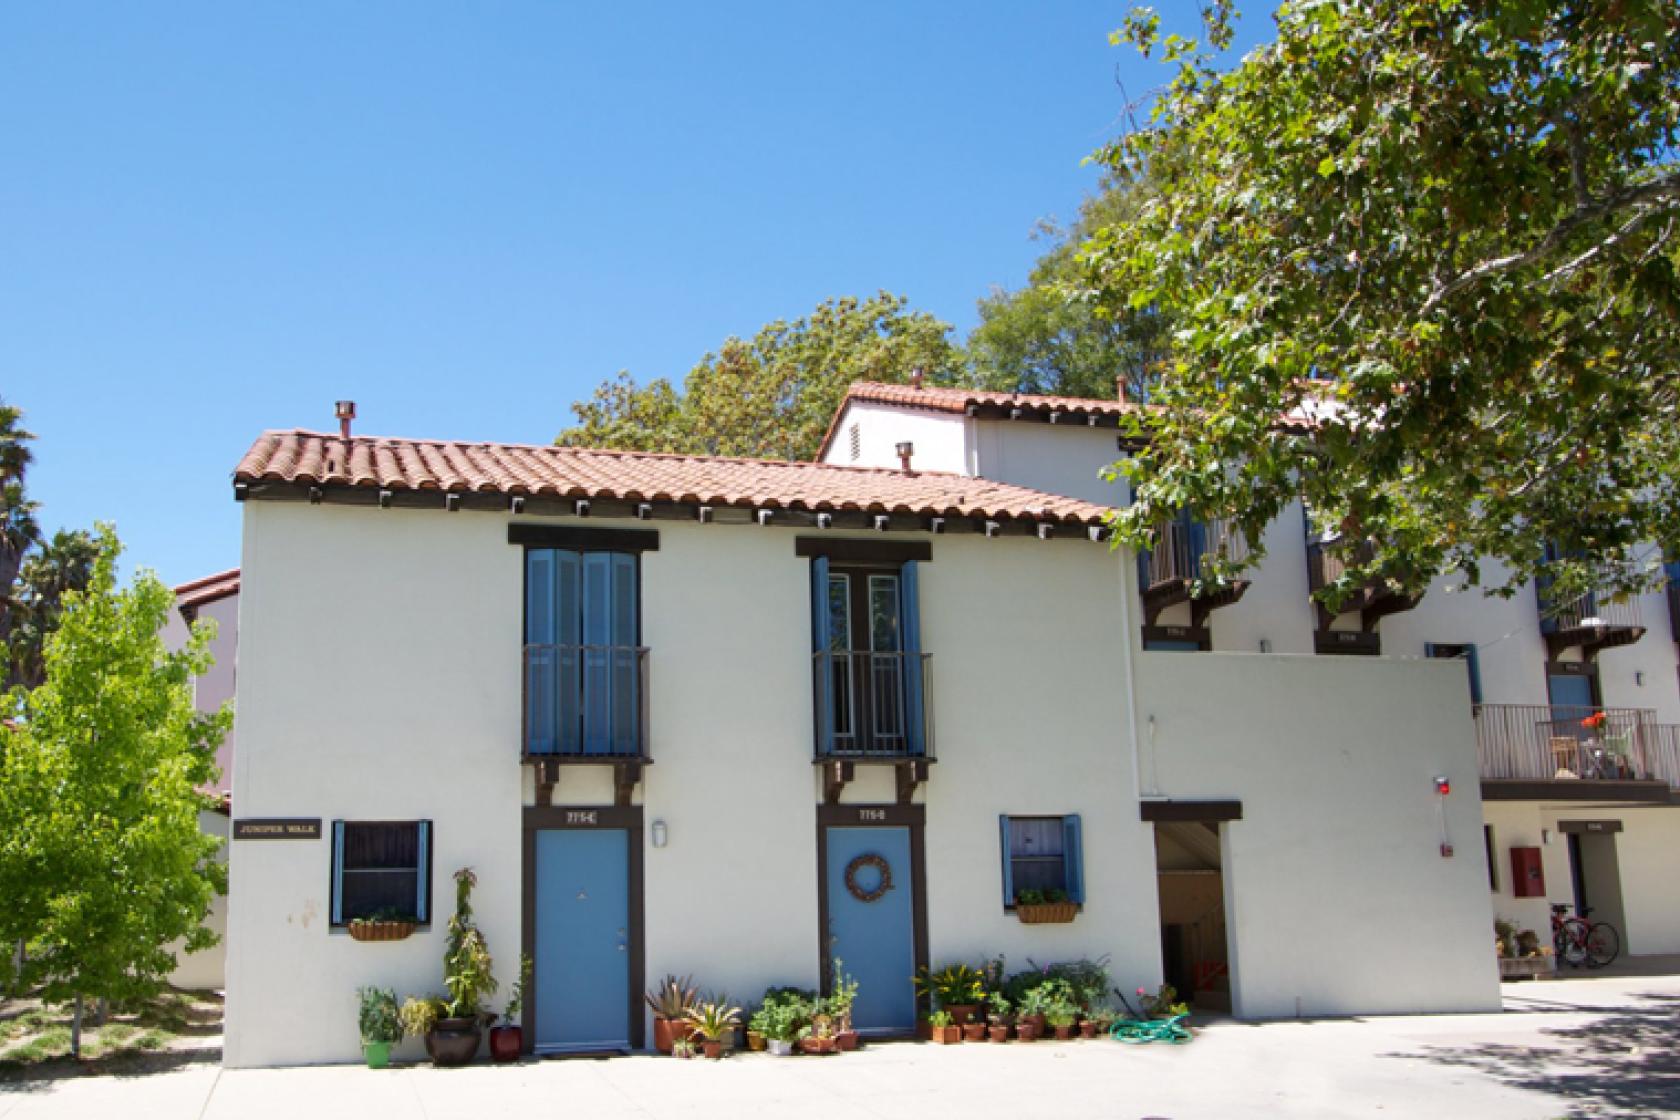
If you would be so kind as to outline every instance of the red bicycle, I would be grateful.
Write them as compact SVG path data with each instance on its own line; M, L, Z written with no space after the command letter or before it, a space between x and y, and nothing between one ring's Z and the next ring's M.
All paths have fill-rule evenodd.
M1591 921L1592 908L1588 907L1578 916L1568 916L1569 906L1565 904L1553 904L1551 917L1555 952L1558 960L1578 968L1584 964L1590 968L1601 968L1611 963L1619 955L1619 934L1610 923Z

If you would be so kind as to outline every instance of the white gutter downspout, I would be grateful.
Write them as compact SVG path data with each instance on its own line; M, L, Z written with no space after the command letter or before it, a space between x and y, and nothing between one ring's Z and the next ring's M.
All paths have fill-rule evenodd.
M1160 798L1162 794L1154 791L1152 782L1150 792L1145 792L1138 725L1140 716L1137 706L1136 671L1136 654L1142 636L1133 624L1134 597L1138 594L1135 555L1127 548L1126 553L1132 556L1133 562L1124 564L1122 576L1123 591L1121 608L1122 624L1126 636L1125 649L1125 691L1128 714L1129 741L1134 764L1134 784L1139 800Z

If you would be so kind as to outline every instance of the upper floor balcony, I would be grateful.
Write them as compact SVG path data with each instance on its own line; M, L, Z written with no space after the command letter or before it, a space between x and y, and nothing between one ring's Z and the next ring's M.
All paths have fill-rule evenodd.
M930 761L934 760L929 672L931 653L834 649L813 653L816 740L815 761Z
M1329 628L1336 613L1316 597L1318 592L1344 579L1349 569L1368 565L1374 557L1374 545L1369 541L1351 542L1345 539L1331 540L1309 540L1307 544L1309 590L1313 595L1321 631ZM1341 603L1340 612L1358 612L1362 631L1372 632L1384 616L1413 609L1421 600L1421 595L1408 594L1381 578L1374 578L1350 591Z
M1655 713L1647 709L1501 704L1475 705L1480 773L1483 779L1530 781L1634 782L1662 780L1680 786L1680 759L1674 734L1655 723Z
M1242 561L1248 557L1246 541L1238 526L1223 519L1195 520L1183 517L1157 525L1154 548L1138 554L1139 582L1146 626L1156 626L1160 615L1171 606L1189 602L1192 626L1201 629L1212 611L1239 601L1251 583L1247 580L1227 580L1213 584L1209 560ZM1194 594L1197 582L1204 582L1201 595Z
M639 646L576 644L527 644L523 650L524 685L523 694L522 755L527 760L562 762L648 762L648 648Z
M1540 627L1545 639L1549 655L1554 659L1569 648L1580 647L1583 657L1590 659L1600 650L1632 644L1645 634L1639 600L1632 596L1611 597L1610 593L1595 591L1564 602L1556 599L1542 586L1539 593Z

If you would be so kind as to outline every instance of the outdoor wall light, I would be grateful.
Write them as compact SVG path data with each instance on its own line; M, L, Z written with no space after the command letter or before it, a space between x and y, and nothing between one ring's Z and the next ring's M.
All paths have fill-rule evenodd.
M652 843L655 848L664 848L667 843L668 832L666 822L661 818L652 823Z
M1634 677L1636 686L1640 687L1644 687L1645 683L1645 674L1643 670L1635 672Z
M1450 780L1445 776L1435 776L1434 781L1435 789L1438 794L1444 796L1449 795L1451 791L1451 787Z
M1552 833L1550 829L1543 829L1541 831L1541 841L1543 845L1550 845L1552 838Z

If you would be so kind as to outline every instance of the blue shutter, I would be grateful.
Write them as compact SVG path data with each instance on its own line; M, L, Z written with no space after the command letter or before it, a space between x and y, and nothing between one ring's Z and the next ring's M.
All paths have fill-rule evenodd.
M637 556L626 553L612 553L611 558L611 677L611 751L619 755L636 755L640 752L639 722L640 710L638 658L636 648L638 644Z
M1479 669L1479 663L1477 647L1473 644L1465 645L1464 658L1467 662L1472 702L1479 705L1483 702L1482 685Z
M919 586L916 563L912 561L901 565L901 618L902 654L907 714L907 745L910 755L921 757L927 753L922 648L919 617Z
M343 923L342 908L343 835L344 827L343 821L334 821L332 825L330 924L339 925Z
M812 635L814 686L816 705L815 719L818 757L827 757L833 753L835 728L832 638L829 625L829 560L820 556L812 559Z
M1202 575L1202 557L1207 551L1207 526L1204 522L1197 520L1186 511L1181 516L1186 544L1186 566L1183 575L1193 579L1200 579Z
M1007 815L1000 815L1000 845L1002 872L1003 903L1006 908L1014 905L1015 892L1013 887L1011 855L1011 837L1010 820Z
M421 924L429 922L429 890L431 870L430 845L430 821L420 821L417 826L418 838L417 857L416 908L415 916Z
M557 644L554 668L556 696L556 749L565 754L581 753L581 635L582 602L581 555L574 551L555 551L555 574L553 639Z
M610 647L612 643L612 555L608 553L585 553L582 557L583 592L582 601L582 642L584 646L582 664L583 752L592 755L610 753L612 697L612 675L610 671Z
M1064 850L1063 855L1066 890L1070 900L1076 903L1084 903L1081 837L1081 822L1078 814L1065 816L1062 821Z
M555 551L548 549L531 549L526 551L525 655L525 750L527 754L551 754L556 748L556 686L559 651L555 649Z

